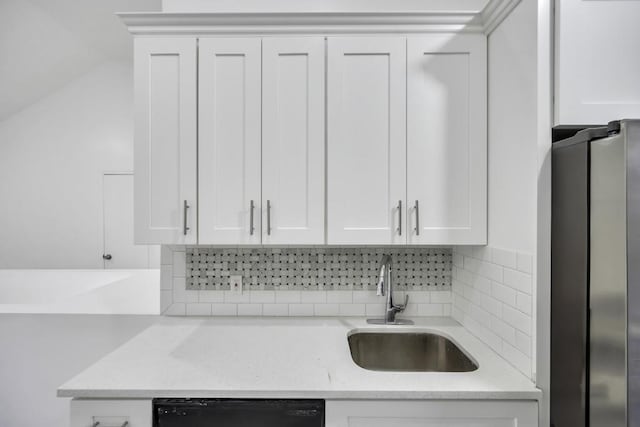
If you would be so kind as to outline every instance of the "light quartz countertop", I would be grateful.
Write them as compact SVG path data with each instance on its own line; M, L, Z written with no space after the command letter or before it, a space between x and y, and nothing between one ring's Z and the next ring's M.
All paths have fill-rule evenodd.
M353 318L161 318L158 322L57 389L59 397L98 398L207 397L218 398L313 398L336 399L499 399L538 400L542 395L534 384L451 318L431 318L415 319L416 326L384 326L368 325L365 319ZM460 373L428 372L385 372L365 370L354 363L350 354L347 338L354 330L432 332L446 336L453 341L480 366L476 371Z

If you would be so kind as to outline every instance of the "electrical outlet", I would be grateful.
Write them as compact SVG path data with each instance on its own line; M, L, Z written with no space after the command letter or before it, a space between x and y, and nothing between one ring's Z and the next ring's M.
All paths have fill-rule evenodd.
M231 293L232 292L239 294L242 294L242 290L243 286L242 282L243 276L241 275L231 275L229 279Z

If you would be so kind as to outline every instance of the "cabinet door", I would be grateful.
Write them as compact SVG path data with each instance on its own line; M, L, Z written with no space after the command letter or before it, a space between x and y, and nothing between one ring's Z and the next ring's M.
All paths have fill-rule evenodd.
M199 40L199 141L198 164L200 209L199 214L199 243L204 244L259 244L261 240L261 89L261 40L256 38L213 38Z
M262 99L262 155L263 243L280 244L324 244L324 174L325 162L324 101L325 97L324 38L307 37L303 38L268 38L263 40Z
M134 43L135 58L134 63L135 97L135 129L134 216L135 220L134 235L137 244L193 244L197 242L197 177L196 173L197 151L196 82L197 78L196 61L196 40L192 38L137 38Z
M103 427L118 426L139 427L151 427L153 411L151 400L141 399L130 400L108 399L72 399L70 405L70 427L105 426Z
M563 0L555 2L556 33L555 38L555 123L559 125L574 124L606 124L610 121L619 119L640 117L640 85L637 80L640 75L640 30L638 23L640 16L640 1L582 0Z
M389 400L385 401L365 400L358 401L326 401L326 427L515 427L538 427L538 406L536 401L500 401L496 400L478 401L451 400L445 401L409 401Z
M408 243L416 244L487 244L487 155L486 130L486 36L479 34L461 34L456 35L434 35L422 38L409 37L407 53L407 204Z
M351 38L328 38L328 110L327 203L328 244L401 244L406 242L406 226L403 222L406 192L406 40L402 37L355 37Z

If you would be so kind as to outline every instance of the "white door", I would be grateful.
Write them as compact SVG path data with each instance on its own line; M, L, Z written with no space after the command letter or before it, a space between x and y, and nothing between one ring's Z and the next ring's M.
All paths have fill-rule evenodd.
M204 244L261 244L261 40L257 38L200 38L199 51L199 142L198 163L200 208L199 213L199 243Z
M141 244L197 244L196 214L197 210L197 184L196 168L197 164L196 115L196 40L192 38L136 38L134 44L135 121L135 242Z
M263 215L262 242L269 244L324 244L324 217L325 137L324 126L325 72L324 67L325 45L324 38L307 37L303 38L267 38L263 40L262 61L262 199Z
M406 41L405 37L353 37L351 38L328 38L328 83L327 212L328 244L402 244L406 242L406 225L403 220L406 204Z
M487 244L487 189L486 94L486 42L484 34L437 35L425 37L409 37L407 53L407 222L408 244Z

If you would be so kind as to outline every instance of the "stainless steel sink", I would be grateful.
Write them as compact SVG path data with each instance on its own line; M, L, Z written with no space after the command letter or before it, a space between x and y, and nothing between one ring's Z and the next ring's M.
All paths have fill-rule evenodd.
M467 372L476 370L478 366L468 357L451 341L445 337L433 333L379 332L358 332L349 336L348 340L352 358L357 365L365 369L379 371L424 372Z

